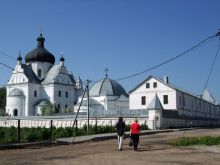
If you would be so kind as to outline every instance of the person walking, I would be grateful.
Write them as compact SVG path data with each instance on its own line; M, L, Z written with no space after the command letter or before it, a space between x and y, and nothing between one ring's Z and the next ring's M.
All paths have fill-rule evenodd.
M134 151L137 151L139 141L139 137L141 130L141 128L139 124L137 119L136 118L132 124L131 122L130 129L130 135L133 142Z
M122 146L123 138L125 130L125 122L123 121L123 117L119 117L118 121L115 127L116 129L118 140L118 151L122 151Z

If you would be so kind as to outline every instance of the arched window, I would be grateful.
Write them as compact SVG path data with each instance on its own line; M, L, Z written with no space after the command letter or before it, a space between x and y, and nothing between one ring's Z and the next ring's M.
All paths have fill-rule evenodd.
M68 92L66 90L66 98L68 98Z
M35 89L34 93L34 97L37 97L37 91Z
M58 110L57 113L61 112L60 111L60 104L58 104L57 107Z

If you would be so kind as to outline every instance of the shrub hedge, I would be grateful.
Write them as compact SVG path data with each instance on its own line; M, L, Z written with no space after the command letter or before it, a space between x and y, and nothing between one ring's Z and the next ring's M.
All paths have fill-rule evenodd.
M74 128L74 130L70 127L63 128L61 127L57 128L53 127L52 130L52 136L51 138L50 128L41 127L33 128L21 128L20 133L20 142L33 142L53 139L68 137L75 136L80 136L96 134L109 133L116 132L115 127L116 126L90 126L89 128L89 132L87 132L87 125L85 125L81 128L77 128L79 129ZM17 128L13 127L0 127L0 144L13 143L17 142ZM140 129L144 130L148 129L147 125L142 125ZM129 132L129 127L127 124L125 130Z

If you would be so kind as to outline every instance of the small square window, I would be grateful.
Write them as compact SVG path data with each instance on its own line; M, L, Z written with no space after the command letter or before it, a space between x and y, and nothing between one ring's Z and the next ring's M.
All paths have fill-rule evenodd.
M146 83L146 88L150 88L150 83Z

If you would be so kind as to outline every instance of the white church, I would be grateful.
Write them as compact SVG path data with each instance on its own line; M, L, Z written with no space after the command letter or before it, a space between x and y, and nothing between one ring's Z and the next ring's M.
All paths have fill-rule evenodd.
M74 104L76 104L79 96L82 92L82 80L75 80L74 76L67 69L65 65L65 60L63 56L61 56L59 64L55 64L55 59L54 55L49 52L44 46L45 39L41 33L37 40L37 47L25 56L25 63L22 62L22 58L19 53L19 57L17 59L17 64L14 69L10 78L6 86L7 91L6 112L8 115L15 116L35 116L41 114L41 107L50 103L55 106L55 113L64 113L68 108L72 108Z

